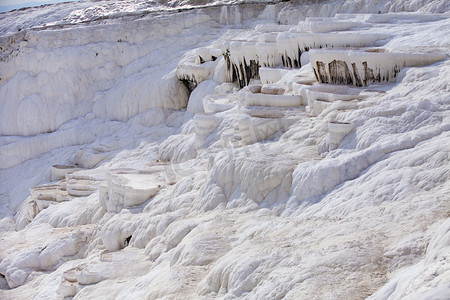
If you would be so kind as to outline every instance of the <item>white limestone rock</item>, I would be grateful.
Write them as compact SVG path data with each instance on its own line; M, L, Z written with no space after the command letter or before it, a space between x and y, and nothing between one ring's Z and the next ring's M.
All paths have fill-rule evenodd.
M137 172L115 171L107 173L107 181L108 197L105 203L106 209L111 212L119 212L124 208L132 207L144 203L156 194L161 189L164 184L164 178L158 173L149 173L145 172L141 173Z
M222 118L212 115L200 114L196 114L194 118L195 128L195 141L197 150L201 148L209 135L213 133L222 121Z
M356 27L362 23L354 21L349 21L336 18L324 18L317 20L317 18L306 18L305 21L299 21L299 27L306 31L309 31L313 33L323 33L337 31L346 31L352 28Z
M259 106L280 107L296 107L302 105L301 97L298 95L281 95L263 94L245 93L245 95L241 102L240 102L242 106Z
M209 68L202 65L188 64L190 65L178 65L176 73L178 78L181 79L191 81L195 83L195 84L199 84L200 83L208 77L210 73Z
M52 178L53 182L55 180L65 179L66 174L70 174L80 170L82 169L78 167L73 165L55 165L53 166L52 167Z
M234 107L235 105L233 99L226 95L221 94L215 95L209 95L203 98L202 100L203 108L206 114L207 113L215 113L225 111L230 109Z
M283 32L278 35L277 40L278 51L282 57L283 65L291 68L300 67L302 53L311 49L326 48L359 47L366 47L375 45L377 41L385 40L392 36L387 34L357 33L309 33L287 32ZM310 59L312 61L311 56Z
M268 68L263 67L259 68L259 75L262 83L264 84L268 84L275 83L281 79L288 71L288 70L277 68Z
M274 84L264 84L261 88L261 92L262 94L277 95L282 95L285 93L285 89L283 86Z

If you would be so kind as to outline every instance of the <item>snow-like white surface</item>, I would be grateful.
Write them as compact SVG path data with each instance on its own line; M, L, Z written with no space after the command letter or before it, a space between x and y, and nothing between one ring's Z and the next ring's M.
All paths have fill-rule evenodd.
M450 71L449 50L450 4L446 1L362 1L331 0L301 4L287 3L265 4L198 1L87 1L46 6L0 14L0 295L0 299L104 299L447 299L450 277L450 172ZM317 83L318 61L328 64L339 59L362 70L364 60L369 68L396 73L390 79L363 87ZM282 55L301 62L302 68L282 68ZM330 78L344 74L327 67ZM233 75L242 76L242 82L233 82ZM350 46L362 49L335 49Z

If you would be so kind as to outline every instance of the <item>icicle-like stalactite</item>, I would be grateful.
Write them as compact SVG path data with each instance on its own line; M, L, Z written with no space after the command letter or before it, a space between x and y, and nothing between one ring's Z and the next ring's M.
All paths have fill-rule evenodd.
M281 56L282 63L286 67L293 68L297 68L301 67L300 58L303 52L308 51L311 49L343 47L365 47L374 45L377 41L389 38L391 36L384 34L372 34L350 33L317 33L313 34L288 31L278 34L277 41L278 52Z
M201 65L188 64L184 65L179 65L177 68L177 76L180 81L182 81L184 85L188 88L190 92L201 82L209 76L210 72L208 68Z
M230 58L231 66L233 69L233 78L235 73L239 85L241 88L249 84L251 79L259 79L259 60L258 55L256 49L256 42L244 42L234 41L230 43Z
M318 81L322 83L345 84L360 86L366 86L375 82L393 82L402 68L407 67L428 65L444 59L447 55L426 53L421 54L407 53L397 53L375 52L359 50L310 50L310 60L315 74Z
M385 34L340 33L314 33L296 32L303 29L300 27L285 26L280 28L280 25L264 26L257 25L255 30L262 32L259 38L259 42L253 41L227 41L222 44L223 55L225 59L227 68L227 76L229 81L237 81L241 88L249 84L251 79L259 79L259 67L275 67L281 65L290 68L298 68L302 67L301 58L302 53L311 49L320 48L347 47L362 47L373 46L377 41L386 39L392 36ZM285 30L290 29L290 31L277 33L281 29ZM336 65L334 69L339 69L344 66ZM353 26L355 23L348 22ZM342 24L347 22L339 21Z

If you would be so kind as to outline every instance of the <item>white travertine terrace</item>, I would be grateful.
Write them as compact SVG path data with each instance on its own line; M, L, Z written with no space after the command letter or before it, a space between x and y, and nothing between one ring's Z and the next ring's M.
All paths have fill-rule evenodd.
M441 53L403 53L375 52L360 50L311 50L309 54L310 60L317 78L321 83L348 84L358 86L367 86L375 82L394 82L398 73L405 67L420 66L428 65L445 59L448 55Z
M260 67L259 69L259 73L260 79L263 84L274 83L280 80L288 71L289 70L277 68L270 68Z
M217 94L219 95L213 95L207 96L202 99L203 108L206 114L207 113L214 113L221 112L227 110L228 110L234 107L233 101L234 100L229 98L229 96L221 94Z
M222 122L221 118L214 115L200 114L196 114L194 118L195 130L195 140L197 148L201 148L208 136L214 132L218 125Z
M338 148L339 145L342 139L347 135L354 129L353 125L349 123L337 122L329 122L328 125L328 131L329 133L327 138L328 140L328 147L329 145L328 151L334 150L334 149Z
M299 21L299 28L304 31L308 32L317 33L323 33L335 31L345 31L356 27L361 24L360 22L329 18L306 18L305 21Z
M450 27L450 2L437 0L341 0L272 2L206 1L87 0L2 13L0 17L0 250L0 299L9 299L351 299L447 299L449 294L450 208L447 201L450 190L449 35L445 29Z
M303 52L309 51L311 49L325 48L358 47L362 47L373 46L376 42L390 38L390 35L384 34L354 33L347 33L343 32L335 33L310 33L288 32L283 32L278 35L277 40L278 51L282 57L283 63L286 66L291 68L296 67L301 67L300 58Z
M246 106L260 106L281 107L297 107L302 104L301 99L299 95L276 95L257 93L253 93L249 92L251 93L246 93L242 101L241 100L241 105Z
M305 104L312 107L314 102L318 100L324 101L331 102L339 100L346 100L361 99L364 97L360 94L365 90L356 88L351 88L347 86L337 85L319 84L321 85L309 86L303 86L300 90L299 88L299 93L302 97Z
M122 172L113 172L107 173L107 179L106 177L108 195L103 197L105 205L107 211L115 212L119 212L124 208L136 206L145 202L157 193L165 183L165 182L160 173L134 172Z
M178 78L183 80L192 81L196 85L205 80L210 74L210 72L208 68L202 65L188 64L190 65L179 65L177 68L177 76Z
M53 165L51 171L51 176L52 180L58 180L65 179L66 175L66 174L70 174L78 171L82 169L77 166L73 165Z

